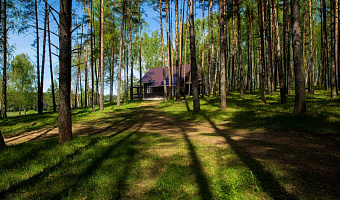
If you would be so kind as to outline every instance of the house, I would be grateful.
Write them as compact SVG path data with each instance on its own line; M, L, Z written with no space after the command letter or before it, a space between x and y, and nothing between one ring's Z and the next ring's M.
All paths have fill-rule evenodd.
M164 98L164 85L163 72L163 68L152 68L142 77L143 93L143 99L147 99ZM188 94L189 88L191 89L190 75L191 65L189 64L185 64L187 65L182 65L182 67L180 67L180 84L185 85L184 89L181 89L181 95ZM177 80L176 66L172 66L173 74L172 83L171 85L175 88L175 92L177 88L176 86ZM169 94L169 72L168 68L166 68L165 73L167 90ZM201 76L199 76L199 84L201 81Z

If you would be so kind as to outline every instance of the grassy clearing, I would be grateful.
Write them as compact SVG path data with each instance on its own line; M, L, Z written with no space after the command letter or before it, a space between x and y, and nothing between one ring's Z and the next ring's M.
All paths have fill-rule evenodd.
M258 93L248 94L241 98L236 93L228 94L228 109L224 111L219 110L219 98L206 98L201 100L201 113L193 116L191 99L178 102L172 101L158 103L155 107L153 102L145 103L135 101L119 108L107 104L104 111L92 113L90 109L77 109L73 111L73 123L80 123L102 125L101 131L92 131L88 136L76 137L71 141L60 146L56 138L40 141L36 141L10 146L0 154L0 199L337 199L339 195L338 173L339 165L339 105L339 99L331 100L321 91L316 91L321 94L307 97L308 114L297 116L292 115L294 97L288 97L288 103L284 105L278 104L279 96L267 96L268 104L262 104ZM42 120L42 126L53 126L57 116L54 112L34 117L12 117L3 123L7 134L11 134L10 125L14 119L22 125L16 125L18 130L27 130L23 126Z

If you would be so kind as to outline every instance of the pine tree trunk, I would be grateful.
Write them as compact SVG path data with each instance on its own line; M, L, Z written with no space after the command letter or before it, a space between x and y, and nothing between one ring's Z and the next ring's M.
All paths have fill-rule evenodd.
M213 25L213 4L212 0L210 0L210 22L211 42L211 71L212 87L212 91L214 98L216 95L216 83L215 78L214 80L216 68L214 60L215 53L214 50L214 39L213 34L214 36Z
M59 43L60 52L59 59L59 69L60 67L59 76L59 129L59 143L64 143L72 139L72 132L71 109L70 95L71 91L71 54L72 50L71 45L71 37L72 9L72 2L67 0L60 0L60 21L59 28L60 32Z
M169 0L167 0L166 5L166 22L167 40L167 45L168 63L168 67L169 85L169 99L173 99L172 90L172 73L171 58L171 54L170 33L170 22L169 24L170 19L169 2Z
M6 145L4 141L4 139L1 133L1 129L0 132L0 151L4 149L5 149Z
M243 96L244 94L244 88L243 73L242 56L242 46L241 31L241 27L240 6L240 1L238 0L236 2L237 15L238 21L238 48L239 62L240 78L239 77L240 85L240 96Z
M309 58L308 83L308 90L310 94L314 94L314 69L313 52L313 14L313 5L312 0L309 0Z
M202 81L201 84L201 93L203 98L204 94L204 83L205 85L204 77L205 79L204 73L205 59L204 61L205 57L205 34L204 19L205 21L204 17L205 3L205 1L203 0L202 5L202 57L201 74Z
M323 56L323 62L322 66L323 72L323 76L324 90L328 90L328 53L327 35L327 28L326 4L325 0L322 0L322 4L323 20L322 28L323 28L322 34L323 48L322 46Z
M35 0L35 7L36 29L36 36L37 54L37 71L38 89L38 114L42 114L42 108L41 101L42 103L41 96L41 91L40 72L39 59L40 55L39 50L39 30L38 13L38 7L37 0Z
M275 64L277 67L279 74L280 95L281 99L281 104L283 104L287 102L286 97L286 84L284 68L283 69L282 62L281 50L280 39L279 24L277 8L277 0L272 0L273 10L273 18L275 33L275 44L276 48L275 53Z
M193 0L189 0L189 13L190 33L190 45L191 65L191 73L192 79L193 85L192 83L193 89L193 109L194 113L198 113L200 110L199 92L198 83L198 71L196 63L196 58L195 39L195 29L194 25L193 6L194 8Z
M260 65L259 69L260 79L260 84L261 98L263 103L266 103L265 90L265 78L264 53L263 28L263 10L262 1L264 0L258 0L258 17L259 25L260 43Z
M41 74L41 78L40 85L41 83L40 95L41 113L43 113L43 92L44 80L45 62L46 50L47 32L48 9L48 5L46 1L45 4L45 12L44 27L43 42L43 46L42 65Z
M115 33L114 35L115 29L115 15L113 10L112 21L113 28L112 33L112 44L111 55L111 59L110 76L110 97L109 102L112 103L113 101L113 86L114 70L114 47ZM113 8L115 5L115 0L114 0L113 4Z
M331 97L332 99L336 99L338 94L337 93L336 74L336 60L335 49L336 45L335 38L335 5L335 0L330 0L330 4L331 4L330 8L331 24L331 66L330 70L331 76Z
M131 76L130 81L130 100L133 100L133 60L132 43L132 13L131 9L132 11L131 4L133 3L130 3L130 20L129 24L130 40L130 64L131 62L130 71L131 69L130 78Z
M160 0L160 23L161 33L162 49L162 56L163 72L163 78L164 94L164 100L167 101L167 92L166 79L166 75L165 58L164 44L163 31L163 16L162 11L163 7L162 0Z
M252 27L251 23L252 23L251 5L250 0L248 1L247 14L248 14L247 21L247 31L248 29L247 38L247 51L248 55L247 56L248 62L247 79L246 89L250 91L251 93L252 87L252 54L251 50L252 38Z
M100 110L104 110L104 0L101 0L100 11L101 11L100 14L100 73L101 87L100 98L99 102Z
M266 27L265 32L266 50L266 60L267 74L268 74L267 78L268 94L272 95L273 93L272 83L273 79L272 60L272 55L271 36L271 30L270 21L271 23L270 14L270 5L269 0L265 0L265 7L264 11L265 15L265 19Z
M304 81L305 75L303 65L303 60L301 44L302 40L301 35L300 24L299 20L300 16L300 11L299 0L292 0L291 3L291 13L292 33L293 55L294 63L295 85L295 100L294 113L297 114L301 114L306 112L305 93L305 79Z
M95 80L94 73L95 75L94 62L95 62L94 57L94 40L93 23L93 0L91 0L91 12L90 16L91 32L91 65L91 70L92 88L91 92L92 104L92 111L95 112L95 93L94 95L95 89Z
M124 29L125 11L125 0L123 0L122 11L122 20L121 25L120 42L119 59L118 73L118 77L117 96L117 107L120 107L120 95L121 79L121 75L122 57L123 42L124 34Z
M53 103L53 112L56 112L56 104L55 95L54 82L53 73L52 56L51 41L50 30L49 19L49 15L47 15L47 22L48 32L47 30L48 34L49 48L49 54L50 66L51 82L52 101Z
M176 17L175 22L176 40L176 100L177 102L180 98L180 80L179 63L179 47L178 36L179 38L178 31L178 23L179 19L178 14L178 0L176 0L175 3L175 13Z
M139 64L140 80L140 84L139 95L139 99L142 100L142 90L143 92L142 83L142 64L141 47L141 4L139 1L138 5L139 3L139 21L138 19L139 27Z
M225 67L226 59L226 36L225 17L225 1L223 0L221 1L219 1L219 8L220 28L220 62L221 68L220 72L221 88L220 92L221 102L220 108L222 109L226 109L226 65Z
M4 58L3 71L3 80L2 84L3 88L2 92L3 98L3 118L7 118L7 2L8 1L4 0L4 17L3 15L4 27L3 34L4 42L3 46L4 50L3 49L4 53L3 60Z

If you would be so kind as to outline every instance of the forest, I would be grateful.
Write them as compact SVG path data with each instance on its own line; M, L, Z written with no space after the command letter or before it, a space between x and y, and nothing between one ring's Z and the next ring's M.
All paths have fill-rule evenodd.
M339 168L340 99L339 95L340 77L340 0L130 0L0 0L0 178L0 199L217 199L338 199L340 195ZM10 39L15 35L34 39L24 42L33 50L22 53ZM159 85L152 85L156 80L144 81L160 68ZM162 100L148 101L146 96L154 92Z

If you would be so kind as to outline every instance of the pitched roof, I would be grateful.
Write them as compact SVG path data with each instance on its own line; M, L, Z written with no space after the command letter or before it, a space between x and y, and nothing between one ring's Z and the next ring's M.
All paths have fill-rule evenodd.
M151 86L160 86L164 85L163 76L163 68L151 68L142 78L142 83L152 83ZM187 65L182 65L182 71L180 79L180 81L181 83L184 79L189 73L191 68L191 65L189 64L185 64ZM174 73L173 78L174 76L174 80L172 80L173 84L171 85L176 85L177 75L176 70L176 66L173 66L172 69ZM166 68L165 72L166 80L166 85L170 84L169 83L169 71L167 67ZM185 77L184 75L183 71L184 73L185 71Z

